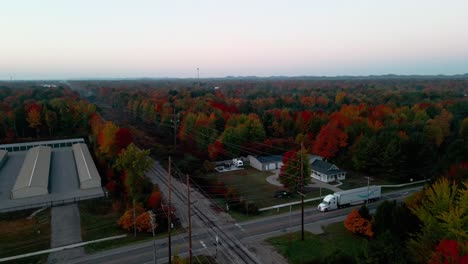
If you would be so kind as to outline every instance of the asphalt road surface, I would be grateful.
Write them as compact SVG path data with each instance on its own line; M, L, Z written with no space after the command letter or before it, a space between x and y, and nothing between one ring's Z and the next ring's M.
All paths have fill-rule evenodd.
M259 241L266 238L300 230L301 219L300 218L300 211L293 211L291 214L287 213L269 217L253 220L236 225L229 226L227 230L241 241L245 243L252 240ZM81 264L102 263L146 263L148 264L153 262L153 251L152 242L146 242L139 245L127 246L102 252L73 260L69 263ZM199 230L192 235L194 255L206 254L214 256L217 253L218 258L229 259L230 254L226 247L229 242L221 240L217 247L215 241L216 234L206 230ZM360 205L327 212L319 212L314 208L306 208L304 219L306 229L314 225L325 225L336 222L343 221L344 217L353 209L357 209ZM385 194L382 200L368 205L369 209L374 209L384 200L401 200L421 188L420 187L407 190L401 190L393 193ZM172 238L173 251L177 248L180 256L188 256L188 241L187 234L181 234ZM156 241L156 248L158 259L158 263L166 263L168 259L167 256L167 239L161 239ZM230 263L228 262L220 261L220 263ZM194 263L197 263L195 256ZM234 261L231 263L238 263Z

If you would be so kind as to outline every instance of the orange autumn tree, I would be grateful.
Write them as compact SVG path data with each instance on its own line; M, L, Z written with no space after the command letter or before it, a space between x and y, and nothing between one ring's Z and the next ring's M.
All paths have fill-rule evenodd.
M104 125L102 129L99 134L98 138L99 152L108 157L111 158L116 154L117 148L115 141L116 137L115 136L117 132L120 128L112 122L108 121Z
M352 210L348 215L344 223L345 227L350 231L355 234L362 235L369 237L373 237L374 234L372 230L371 222L368 220L362 217L357 210Z
M29 124L29 128L30 127L36 130L36 137L40 136L39 135L39 127L41 124L41 107L39 104L35 103L32 104L28 106L27 107L27 120Z
M129 208L129 209L125 211L125 212L120 218L118 222L118 225L122 228L128 231L132 229L133 227L134 222L133 221L133 208ZM145 212L143 208L139 205L136 205L135 210L136 215L139 215Z
M152 232L151 218L149 213L147 212L142 212L136 219L136 228L138 232Z

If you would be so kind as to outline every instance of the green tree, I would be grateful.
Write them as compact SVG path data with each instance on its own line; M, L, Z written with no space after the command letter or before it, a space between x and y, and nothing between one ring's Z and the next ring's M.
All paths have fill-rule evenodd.
M145 176L145 172L151 167L152 161L149 157L149 150L140 150L132 143L119 154L114 167L118 169L126 172L125 184L130 200L131 198L133 205L134 210L136 206L136 202L141 194L142 186L142 180ZM134 235L136 235L135 210L134 212Z
M417 216L422 223L421 231L413 238L409 240L408 247L413 258L417 262L428 262L432 251L441 239L452 239L463 243L468 240L468 181L460 186L450 182L445 178L441 178L429 188L424 189L422 194L419 194L419 202L413 202L410 206L411 211Z
M367 249L367 257L366 259L367 263L392 264L402 264L407 263L406 254L405 250L400 240L393 234L388 229L386 231L376 236L376 238L369 243Z
M45 113L45 118L46 124L48 128L49 132L49 136L52 136L52 134L55 129L57 125L57 115L54 111L48 110Z
M303 186L307 186L311 180L311 169L309 161L309 157L307 152L305 149L301 151L294 151L286 153L283 158L283 165L281 168L279 176L279 180L283 185L287 189L295 193L301 190ZM301 162L303 170L301 174Z

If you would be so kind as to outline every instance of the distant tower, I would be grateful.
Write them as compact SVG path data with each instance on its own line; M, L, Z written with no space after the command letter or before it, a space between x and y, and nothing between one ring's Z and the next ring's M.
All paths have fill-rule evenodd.
M200 82L199 73L199 69L197 66L197 74L198 84L198 88L200 88Z

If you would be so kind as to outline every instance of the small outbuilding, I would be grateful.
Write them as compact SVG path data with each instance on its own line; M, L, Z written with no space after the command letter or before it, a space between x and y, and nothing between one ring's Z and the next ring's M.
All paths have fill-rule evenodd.
M331 163L324 161L320 159L314 159L311 163L311 177L324 182L332 182L338 180L344 180L346 176L346 171L340 169L335 165Z
M101 187L101 179L93 160L88 148L87 148L86 144L80 143L73 145L73 153L78 174L80 185L80 189L88 189Z
M14 199L45 195L49 193L48 189L51 158L51 147L45 146L37 146L39 147L34 147L28 150L24 161L15 183L11 192L11 198Z
M248 157L250 165L260 171L267 171L272 170L279 169L283 166L282 157L281 155L260 156L256 157L249 155Z

